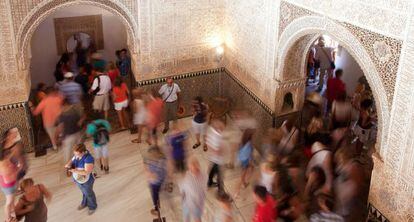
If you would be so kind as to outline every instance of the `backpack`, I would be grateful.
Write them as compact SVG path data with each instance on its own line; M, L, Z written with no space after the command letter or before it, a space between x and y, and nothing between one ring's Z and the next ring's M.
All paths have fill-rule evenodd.
M93 137L95 145L104 145L108 143L109 141L109 133L106 127L102 124L98 124L94 123L97 129L96 132Z

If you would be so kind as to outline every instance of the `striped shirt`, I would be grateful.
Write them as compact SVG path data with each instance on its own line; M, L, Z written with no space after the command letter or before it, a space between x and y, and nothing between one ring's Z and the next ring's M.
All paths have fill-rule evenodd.
M330 212L320 212L318 213L312 214L310 218L310 222L344 222L344 218L341 216L337 214Z
M81 97L83 93L81 85L73 81L70 81L66 80L59 86L59 90L61 93L67 100L69 104L76 104L81 102Z

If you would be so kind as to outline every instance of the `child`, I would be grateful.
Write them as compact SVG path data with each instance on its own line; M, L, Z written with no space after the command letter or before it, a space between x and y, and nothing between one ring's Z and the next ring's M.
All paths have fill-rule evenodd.
M185 172L185 141L187 138L187 133L183 132L178 129L177 123L173 122L173 128L170 134L167 136L166 141L168 145L173 149L171 151L172 155L172 159L173 159L176 172L180 172L181 173Z
M256 203L256 208L252 222L271 222L275 221L277 217L277 213L276 208L277 208L277 204L273 198L268 194L266 189L265 187L256 185L254 188L254 199Z
M105 170L105 173L109 173L108 153L109 133L110 129L111 131L111 126L109 122L105 120L101 119L98 119L94 121L87 125L86 134L93 137L93 142L95 154L95 157L100 160L99 161L101 169L101 170Z

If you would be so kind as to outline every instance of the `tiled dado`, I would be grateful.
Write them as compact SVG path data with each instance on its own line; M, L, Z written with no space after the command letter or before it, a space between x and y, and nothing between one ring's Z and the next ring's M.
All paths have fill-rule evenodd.
M383 214L370 203L368 205L368 217L367 221L370 222L390 222Z
M211 98L219 96L229 98L231 103L231 108L242 108L250 110L258 122L259 128L254 139L254 143L259 149L261 140L267 129L273 126L273 111L267 106L251 91L246 87L232 74L224 68L220 68L172 76L172 77L182 90L182 104L186 111L186 116L191 115L191 101L195 96L200 95L207 101ZM143 87L145 90L158 89L165 83L166 77L149 80L140 81L135 84L139 87Z
M34 149L33 140L33 136L30 117L29 112L29 108L27 103L17 103L13 104L4 105L0 106L0 131L1 135L11 128L16 127L19 129L26 152L32 152Z

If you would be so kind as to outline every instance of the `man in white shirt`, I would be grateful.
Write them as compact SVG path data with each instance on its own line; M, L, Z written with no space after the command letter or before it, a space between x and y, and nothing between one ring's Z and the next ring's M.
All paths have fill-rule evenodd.
M110 92L112 87L110 78L109 77L100 67L98 70L97 68L97 75L94 79L91 87L90 92L91 93L95 95L93 103L93 109L98 112L103 111L104 111L104 115L106 120L108 119L108 111L110 107L109 92Z
M180 100L179 94L181 90L178 84L174 83L172 77L168 77L167 79L167 83L161 86L159 93L161 96L165 104L164 109L164 115L165 121L163 133L164 135L169 129L169 121L171 120L176 121L177 119L177 111L179 104L179 98Z
M222 134L225 128L225 126L223 122L219 120L213 120L209 129L206 136L206 144L208 148L208 158L211 163L211 166L208 178L208 184L207 182L208 187L218 186L219 191L223 191L223 180L222 176L221 167L223 165L224 161L223 138ZM213 177L217 176L216 182L213 182Z
M315 60L319 62L319 72L320 70L319 79L319 84L318 91L321 91L325 81L325 77L326 73L328 73L328 77L332 77L334 67L333 69L332 65L335 61L335 57L334 50L332 47L326 47L325 44L325 39L321 36L318 41L318 45L315 48Z

